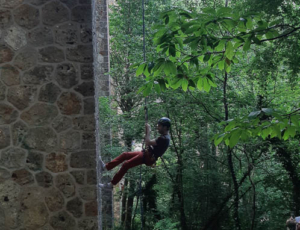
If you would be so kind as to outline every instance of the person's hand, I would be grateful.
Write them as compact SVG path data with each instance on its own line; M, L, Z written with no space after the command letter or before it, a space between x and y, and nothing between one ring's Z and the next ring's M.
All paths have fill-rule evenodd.
M147 123L145 124L146 132L147 133L151 132L151 126Z

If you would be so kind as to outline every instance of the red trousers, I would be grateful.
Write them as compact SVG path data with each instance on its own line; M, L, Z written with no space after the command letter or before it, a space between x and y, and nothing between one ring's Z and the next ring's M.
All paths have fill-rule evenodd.
M125 161L126 161L121 167L120 169L113 178L111 182L115 186L122 178L129 169L135 167L144 163L145 165L150 166L156 161L148 154L146 152L143 158L143 152L139 151L140 152L124 152L116 158L110 162L106 164L106 169L109 170L113 169L115 167Z

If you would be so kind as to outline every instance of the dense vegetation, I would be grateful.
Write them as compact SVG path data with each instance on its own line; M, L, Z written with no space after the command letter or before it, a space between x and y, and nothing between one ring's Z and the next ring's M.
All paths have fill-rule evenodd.
M158 117L167 116L172 120L171 136L172 140L171 146L163 158L166 164L159 160L156 168L142 167L143 203L144 217L142 221L139 205L139 169L134 169L127 173L123 190L116 192L116 199L121 199L122 211L120 221L115 224L121 229L140 229L142 222L145 229L168 230L257 229L284 229L286 220L292 211L296 215L300 215L300 86L299 80L300 64L300 6L298 2L290 0L234 0L230 1L216 0L201 1L197 0L164 0L146 1L145 10L147 61L143 63L142 16L141 0L119 0L116 5L111 6L110 18L111 50L111 74L115 94L111 99L101 98L100 103L102 118L111 126L114 136L112 145L106 151L112 158L118 155L124 150L133 148L132 143L142 142L144 129L144 96L148 96L149 119L154 131Z

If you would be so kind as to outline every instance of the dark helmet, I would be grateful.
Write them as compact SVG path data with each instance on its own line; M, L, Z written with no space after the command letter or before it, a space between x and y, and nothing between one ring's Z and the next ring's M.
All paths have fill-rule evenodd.
M171 125L171 120L170 119L166 117L163 117L158 120L158 124L161 124L163 126L167 126L169 129Z

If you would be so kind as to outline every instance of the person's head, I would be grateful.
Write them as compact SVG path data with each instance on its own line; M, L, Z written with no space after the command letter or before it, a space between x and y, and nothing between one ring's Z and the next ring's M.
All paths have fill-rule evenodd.
M157 123L157 129L160 134L164 134L168 132L170 128L171 124L171 120L170 119L166 117L163 117L159 119Z

